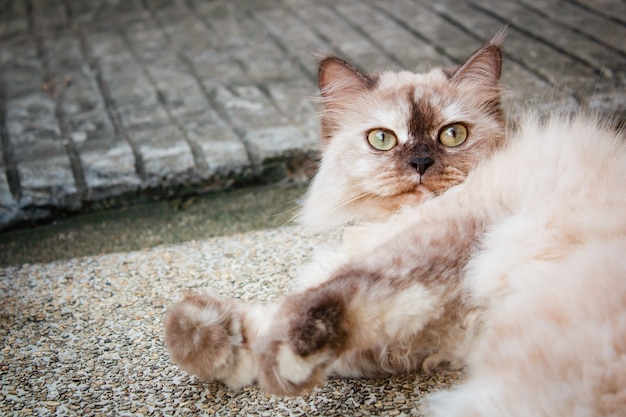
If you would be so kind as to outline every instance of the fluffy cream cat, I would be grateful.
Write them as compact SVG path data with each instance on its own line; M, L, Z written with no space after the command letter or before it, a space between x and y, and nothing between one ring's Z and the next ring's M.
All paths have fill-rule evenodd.
M322 228L361 222L337 251L316 258L302 280L301 288L274 305L251 305L209 294L193 295L171 306L166 317L166 343L173 360L183 369L202 378L219 380L234 388L256 382L267 392L293 396L324 382L328 375L359 377L435 368L441 364L467 370L466 382L432 399L431 413L437 416L623 416L626 405L626 145L623 134L592 118L582 116L541 118L527 115L515 133L505 138L498 83L501 65L500 34L454 71L436 69L427 74L397 73L365 74L336 58L325 58L320 65L320 86L324 104L322 165L308 195L301 219Z

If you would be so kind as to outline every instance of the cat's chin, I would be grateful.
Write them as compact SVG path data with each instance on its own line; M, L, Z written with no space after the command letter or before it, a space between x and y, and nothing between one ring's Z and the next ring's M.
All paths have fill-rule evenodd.
M435 193L434 193L423 185L419 184L414 190L400 194L396 197L396 201L399 208L406 206L414 206L420 204L425 201L435 196Z
M359 206L354 208L354 213L358 214L352 221L353 224L377 222L385 222L392 216L402 211L406 208L414 207L434 197L436 194L431 191L423 185L418 185L416 188L390 196L381 195L376 198L369 196L367 200L361 200Z

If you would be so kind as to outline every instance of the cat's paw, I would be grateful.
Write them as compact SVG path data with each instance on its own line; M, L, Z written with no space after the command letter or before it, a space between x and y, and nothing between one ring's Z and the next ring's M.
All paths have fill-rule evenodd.
M255 380L254 363L242 330L242 318L236 301L207 294L189 295L183 300L170 306L165 318L165 343L172 359L181 369L204 380L219 380L234 390L250 384Z
M336 358L346 338L345 320L345 306L342 300L332 298L308 300L306 292L287 300L277 314L280 318L259 341L255 348L255 358L259 367L258 381L262 389L266 392L283 396L291 396L299 394L321 384L326 380L328 368Z

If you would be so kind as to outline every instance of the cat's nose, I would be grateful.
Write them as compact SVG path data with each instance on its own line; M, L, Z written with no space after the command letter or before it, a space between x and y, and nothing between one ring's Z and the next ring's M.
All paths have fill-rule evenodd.
M415 157L410 160L409 163L420 175L420 176L424 175L425 171L434 163L433 159L429 157Z

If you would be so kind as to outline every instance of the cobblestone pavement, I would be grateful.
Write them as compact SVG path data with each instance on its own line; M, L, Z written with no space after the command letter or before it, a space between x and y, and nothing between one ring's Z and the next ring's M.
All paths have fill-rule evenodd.
M252 1L150 0L1 0L0 9L0 230L25 220L49 218L63 212L85 210L153 196L226 188L232 185L302 179L309 173L317 148L317 128L311 96L315 95L316 63L310 51L332 52L370 70L401 67L419 70L458 63L507 23L509 27L503 81L515 92L510 101L513 112L520 102L551 108L586 106L617 111L623 121L626 109L626 4L621 0L394 0L383 2L372 0L256 0Z

